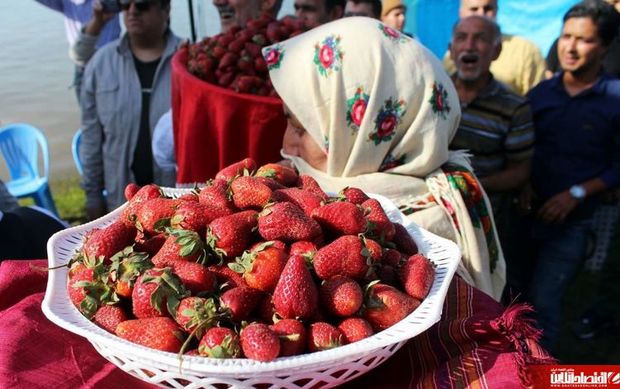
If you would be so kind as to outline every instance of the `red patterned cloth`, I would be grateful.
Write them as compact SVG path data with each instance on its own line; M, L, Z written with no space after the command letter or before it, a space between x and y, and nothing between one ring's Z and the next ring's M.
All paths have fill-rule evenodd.
M505 310L491 298L469 286L456 276L448 292L441 321L411 341L384 363L372 371L346 384L344 388L395 388L418 387L457 388L468 387L491 388L519 388L528 383L527 364L552 362L537 345L535 339L538 335L523 314L528 310L520 305ZM36 268L47 266L47 261L4 261L0 266L0 388L113 388L130 387L134 389L153 387L125 373L99 355L87 340L62 329L47 320L40 309L47 280L46 272Z
M178 168L177 175L177 183L184 184L203 182L214 177L221 168L248 157L252 158L260 165L281 160L280 153L286 122L280 99L276 98L241 94L209 84L190 74L186 68L187 54L186 50L180 50L172 59L172 106L175 148Z

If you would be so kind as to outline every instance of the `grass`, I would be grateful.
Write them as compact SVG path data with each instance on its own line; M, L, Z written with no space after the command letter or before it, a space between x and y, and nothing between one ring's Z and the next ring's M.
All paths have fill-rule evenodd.
M595 338L588 340L580 340L573 333L571 329L571 322L578 319L581 314L588 308L596 292L596 287L599 282L600 274L586 271L581 271L567 294L565 302L565 309L566 321L561 333L558 350L555 356L562 364L620 364L620 350L617 346L620 342L620 329L618 325L610 327L606 332ZM60 217L73 225L83 224L86 220L86 216L84 207L85 201L84 193L79 185L79 176L72 176L49 183ZM611 245L608 261L620 261L620 234L617 234ZM19 201L24 205L33 204L30 200Z

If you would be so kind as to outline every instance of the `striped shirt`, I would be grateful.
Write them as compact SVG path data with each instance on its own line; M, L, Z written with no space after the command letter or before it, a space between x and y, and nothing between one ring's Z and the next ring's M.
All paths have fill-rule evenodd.
M534 138L534 130L530 106L524 98L511 91L505 86L493 78L471 103L462 105L462 115L457 132L450 145L451 150L466 149L472 153L472 165L477 176L482 177L488 176L504 169L508 161L518 162L532 157L533 152Z

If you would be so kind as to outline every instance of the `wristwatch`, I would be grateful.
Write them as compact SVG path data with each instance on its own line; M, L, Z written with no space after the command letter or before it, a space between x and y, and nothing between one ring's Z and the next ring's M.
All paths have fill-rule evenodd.
M586 192L585 188L581 185L574 185L570 187L569 192L571 196L575 199L579 201L583 201L584 200L586 196Z

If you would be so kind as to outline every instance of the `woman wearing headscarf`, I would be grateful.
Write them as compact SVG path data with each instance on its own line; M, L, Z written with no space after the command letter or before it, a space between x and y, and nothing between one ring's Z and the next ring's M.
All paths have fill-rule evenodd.
M448 147L460 119L460 108L457 94L441 64L427 49L411 38L373 19L356 17L327 24L284 42L267 47L263 51L274 87L284 102L289 124L284 137L282 155L294 165L300 173L314 177L325 191L337 192L348 186L383 195L391 200L420 226L457 243L462 250L462 260L457 272L465 281L499 301L505 282L505 263L496 236L489 204L463 153L449 153Z

